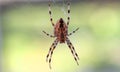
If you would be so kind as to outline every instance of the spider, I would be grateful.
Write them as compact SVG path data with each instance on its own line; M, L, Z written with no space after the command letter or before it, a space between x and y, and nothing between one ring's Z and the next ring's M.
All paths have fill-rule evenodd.
M47 63L49 59L49 66L51 70L51 60L53 52L56 47L59 41L60 45L61 43L65 43L66 42L69 48L70 49L75 61L76 61L77 65L79 65L78 61L79 59L78 54L76 52L74 47L68 37L69 36L76 32L79 28L78 28L72 32L68 34L68 27L70 20L70 2L67 3L68 7L68 12L67 10L68 15L67 19L67 23L65 23L65 21L61 18L55 23L57 24L54 24L52 16L51 7L50 3L48 4L49 8L49 12L50 18L51 23L54 28L54 35L51 35L44 31L42 32L44 33L48 36L53 37L51 38L56 38L52 44L46 57L46 58Z

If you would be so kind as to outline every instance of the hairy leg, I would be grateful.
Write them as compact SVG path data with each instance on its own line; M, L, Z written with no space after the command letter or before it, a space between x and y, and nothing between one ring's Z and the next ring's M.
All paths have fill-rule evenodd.
M44 31L43 32L43 33L50 37L55 38L55 36L51 35Z
M69 48L70 48L71 52L74 57L74 58L77 63L77 65L79 65L78 61L79 59L78 54L76 52L74 47L68 38L67 39L66 41Z
M47 55L46 61L48 61L48 56L49 58L49 66L51 70L51 60L53 52L56 47L58 43L58 42L57 38L51 46L49 50L49 53Z
M78 28L72 32L67 35L69 36L71 35L80 29Z
M53 27L54 25L52 15L51 9L50 5L51 6L49 1L49 5L47 6L49 6L49 10L50 20L52 24Z
M67 24L68 25L69 25L70 19L70 3L68 1L68 14L67 21L68 19Z

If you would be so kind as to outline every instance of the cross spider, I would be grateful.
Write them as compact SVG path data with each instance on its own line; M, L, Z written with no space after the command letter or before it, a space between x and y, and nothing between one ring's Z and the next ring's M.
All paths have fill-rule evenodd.
M72 55L73 55L75 60L77 64L78 65L79 65L78 62L79 58L77 53L76 52L74 47L70 41L68 37L69 36L76 32L79 28L78 28L72 32L68 34L68 27L70 19L70 3L68 2L67 6L68 4L68 14L67 21L68 19L67 24L66 24L62 18L59 19L56 24L53 23L52 12L51 13L50 2L49 5L49 10L50 20L52 24L52 25L54 28L54 36L49 34L44 31L42 32L44 33L48 36L52 37L53 38L57 37L56 38L54 42L53 42L46 57L46 61L48 61L49 58L49 66L51 70L51 60L53 52L56 47L58 43L58 42L63 43L67 42L67 44L69 48L71 51Z

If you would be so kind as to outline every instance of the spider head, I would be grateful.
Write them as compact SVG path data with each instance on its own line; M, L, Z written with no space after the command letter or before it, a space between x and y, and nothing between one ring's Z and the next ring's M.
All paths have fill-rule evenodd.
M62 18L61 17L59 21L60 25L60 28L63 27L64 22Z
M62 18L61 17L59 21L60 23L61 24L64 22Z

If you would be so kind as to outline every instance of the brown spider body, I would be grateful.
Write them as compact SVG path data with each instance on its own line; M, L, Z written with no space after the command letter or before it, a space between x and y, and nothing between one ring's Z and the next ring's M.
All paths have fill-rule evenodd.
M48 36L53 37L51 38L56 38L52 44L46 57L46 61L50 60L49 61L49 66L51 69L51 60L53 52L56 47L59 41L59 43L65 43L66 42L69 48L70 49L75 61L76 61L79 66L78 62L79 58L77 53L76 52L74 47L68 37L69 36L76 32L79 28L78 28L71 33L68 34L68 27L70 19L70 14L69 16L70 12L70 3L68 3L68 12L67 23L65 23L65 21L61 18L58 20L56 24L54 24L52 17L52 11L51 13L50 3L49 6L49 10L50 20L52 24L52 25L54 28L54 36L49 34L44 31L43 32Z
M65 43L67 35L68 35L68 28L66 24L62 18L61 17L59 21L58 19L58 21L54 27L54 36L58 38L56 39L61 43Z

